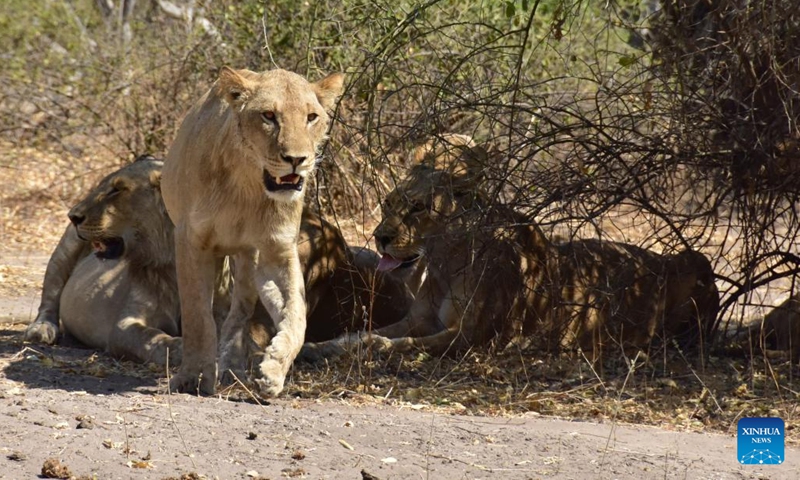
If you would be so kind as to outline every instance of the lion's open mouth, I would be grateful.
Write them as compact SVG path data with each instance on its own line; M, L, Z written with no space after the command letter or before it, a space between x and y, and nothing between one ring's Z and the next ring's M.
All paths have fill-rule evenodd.
M377 267L377 271L389 271L401 268L406 268L412 266L420 259L420 255L416 255L403 259L399 259L388 254L383 254Z
M124 252L124 240L119 237L115 237L111 238L108 238L93 240L91 244L95 254L98 258L105 259L116 259L121 257Z
M265 170L263 176L266 189L271 192L285 191L288 190L301 191L304 183L304 178L297 174L293 173L280 177L275 177Z

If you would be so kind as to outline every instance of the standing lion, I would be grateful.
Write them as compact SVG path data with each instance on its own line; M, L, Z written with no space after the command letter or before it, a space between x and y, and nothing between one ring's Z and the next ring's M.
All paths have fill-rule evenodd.
M297 248L306 178L313 172L318 151L329 126L331 111L343 90L343 74L333 74L313 84L295 73L277 69L260 73L223 67L215 84L188 112L170 149L164 166L162 187L165 206L175 225L176 265L184 341L183 364L171 381L172 390L213 394L217 379L217 337L212 311L215 258L231 254L234 264L234 283L230 311L222 327L220 369L226 382L245 373L247 359L245 327L259 297L276 326L276 332L253 375L260 394L273 397L282 391L287 371L302 346L306 324L304 289Z

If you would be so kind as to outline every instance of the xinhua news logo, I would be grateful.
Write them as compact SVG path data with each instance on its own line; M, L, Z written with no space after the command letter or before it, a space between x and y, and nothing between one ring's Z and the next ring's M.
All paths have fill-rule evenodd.
M784 463L784 436L785 430L784 421L780 418L742 418L738 421L737 434L737 454L740 463L746 465L776 465Z

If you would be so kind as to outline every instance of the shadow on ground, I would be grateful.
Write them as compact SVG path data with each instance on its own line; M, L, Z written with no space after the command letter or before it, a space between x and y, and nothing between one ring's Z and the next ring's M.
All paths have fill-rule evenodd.
M26 324L11 324L0 327L0 358L4 359L0 364L0 368L6 378L23 383L29 388L64 390L70 392L85 392L91 394L103 394L136 391L142 393L155 393L159 388L159 381L166 376L163 372L158 372L148 367L128 362L117 361L100 352L85 348L69 337L61 337L59 345L54 346L31 344L23 341L22 337Z

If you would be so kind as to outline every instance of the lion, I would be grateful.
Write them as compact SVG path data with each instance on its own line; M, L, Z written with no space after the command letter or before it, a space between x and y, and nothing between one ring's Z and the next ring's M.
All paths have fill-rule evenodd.
M162 161L147 155L105 177L69 214L71 222L53 253L47 266L38 316L26 331L25 339L53 345L58 337L60 314L66 331L86 345L135 361L166 364L165 349L144 347L164 343L170 350L170 365L180 364L180 338L169 339L165 336L176 337L180 331L172 224L161 201L159 185ZM307 291L308 328L305 337L310 341L329 340L349 330L357 329L356 321L371 315L375 326L384 326L401 320L410 306L414 294L401 278L392 273L377 274L378 255L371 250L348 246L340 230L307 208L303 213L298 249ZM218 262L213 315L218 324L227 315L230 272L224 262ZM108 320L122 321L120 306L129 304L139 309L134 321L164 332L164 336L153 331L153 342L141 342L141 330ZM266 312L253 321L254 342L265 346L263 327L267 320ZM121 279L128 279L129 288L121 288Z
M758 348L763 348L769 356L783 356L785 351L795 364L800 358L800 293L796 292L786 300L771 310L761 321L755 322L747 328L745 332L754 346Z
M67 213L71 224L66 230L47 265L38 315L25 331L26 340L51 344L55 342L59 332L59 317L65 331L87 346L106 351L115 356L142 362L151 362L159 365L180 363L182 354L178 298L173 249L173 227L161 200L160 185L162 161L144 155L131 164L107 176Z
M276 332L251 378L261 396L277 396L283 389L286 374L302 345L307 322L303 283L297 247L306 180L314 170L318 151L327 133L332 109L343 92L343 74L334 73L313 84L297 74L278 69L260 73L223 67L215 83L185 116L165 161L162 192L167 211L175 226L175 250L184 346L183 363L169 384L174 391L214 394L217 382L217 336L212 314L213 268L215 257L232 256L234 280L230 311L221 329L219 369L225 384L244 377L247 361L246 328L259 298L275 323Z
M373 233L384 270L426 259L427 275L406 318L393 325L362 334L349 334L327 342L306 343L300 356L310 360L340 355L364 343L375 349L401 352L419 348L437 355L460 352L473 347L493 343L499 347L522 344L548 350L583 348L597 361L604 349L646 347L656 335L666 338L678 336L683 342L708 341L720 303L711 265L702 254L690 250L674 255L661 255L624 243L583 240L553 244L535 223L506 205L491 200L483 181L489 153L464 135L448 134L421 146L411 156L422 163L414 165L382 203L383 218Z
M298 252L306 288L307 326L304 341L311 342L328 341L348 332L391 325L403 319L412 305L414 298L413 281L417 272L378 271L380 256L368 248L348 246L340 229L307 208L303 213L298 244ZM261 304L257 304L253 319L249 324L248 348L248 366L252 366L275 333L274 323Z
M380 258L378 254L366 248L348 246L340 230L328 221L307 209L303 213L298 246L298 250L306 288L307 327L304 341L319 341L332 339L346 332L370 326L378 327L393 324L405 317L414 299L413 285L408 285L403 277L394 272L379 272L378 267Z

